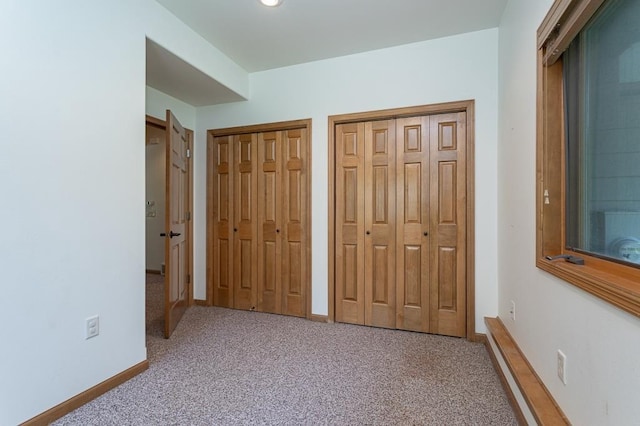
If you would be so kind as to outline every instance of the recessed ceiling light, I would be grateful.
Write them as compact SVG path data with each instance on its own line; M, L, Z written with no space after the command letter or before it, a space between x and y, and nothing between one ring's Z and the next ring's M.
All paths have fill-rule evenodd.
M273 7L279 6L283 1L284 0L259 0L260 2L261 3L266 6Z

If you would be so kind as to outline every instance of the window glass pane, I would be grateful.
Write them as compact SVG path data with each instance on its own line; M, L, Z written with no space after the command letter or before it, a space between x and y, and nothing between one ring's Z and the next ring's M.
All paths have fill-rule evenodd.
M568 247L640 266L640 0L614 0L606 3L575 40L563 57L565 85L565 112L567 135L567 226L566 239Z

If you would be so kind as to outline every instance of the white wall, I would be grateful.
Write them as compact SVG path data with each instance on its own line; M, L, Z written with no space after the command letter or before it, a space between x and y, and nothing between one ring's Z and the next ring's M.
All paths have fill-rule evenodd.
M582 291L535 268L535 134L536 80L536 30L553 1L510 0L500 25L500 55L499 78L500 83L499 202L499 314L536 371L574 425L624 425L637 424L640 414L639 394L640 384L640 320ZM559 348L567 355L568 384L564 386L556 376L556 352ZM508 312L510 300L516 301L516 322L510 320Z
M164 121L166 118L166 110L170 109L182 126L195 131L196 127L196 108L191 105L164 93L149 86L146 86L145 93L145 100L146 114Z
M0 365L0 424L16 424L146 359L144 327L144 168L144 36L125 29L132 24L124 6L111 3L66 2L67 10L61 14L62 2L10 2L10 11L0 14L0 39L15 41L3 44L0 109L4 127L0 173L1 222L5 225L1 252L3 308L0 312L2 350ZM84 340L84 318L96 314L100 315L100 337ZM114 21L123 23L121 31L113 32L111 26Z
M96 2L76 0L30 1L2 1L0 16L0 37L2 43L0 90L0 115L3 129L0 159L0 221L3 225L0 254L2 307L0 311L0 424L18 424L146 359L144 313L144 266L145 191L144 183L145 35L153 36L156 41L171 43L170 49L179 56L192 58L198 68L216 77L216 68L227 85L241 92L248 92L248 76L153 0ZM100 314L100 336L84 340L85 317Z
M206 129L306 118L312 118L312 312L323 315L328 313L328 242L327 199L328 167L327 127L329 115L471 99L476 99L476 287L477 331L484 331L483 316L497 314L497 254L496 227L497 179L497 29L457 36L257 73L251 75L251 99L245 102L198 108L197 117L197 139L202 142L195 148L196 162L195 188L197 217L195 221L196 247L196 298L205 298L205 266L204 247L205 223Z

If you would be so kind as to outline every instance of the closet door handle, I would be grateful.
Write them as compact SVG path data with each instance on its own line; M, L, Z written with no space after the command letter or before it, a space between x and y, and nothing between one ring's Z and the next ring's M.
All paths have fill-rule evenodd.
M367 230L366 233L366 235L370 235L370 231Z
M276 229L276 233L280 233L280 229Z
M426 230L423 234L424 236L428 236L428 232Z
M234 228L233 231L236 232L237 232L237 228Z

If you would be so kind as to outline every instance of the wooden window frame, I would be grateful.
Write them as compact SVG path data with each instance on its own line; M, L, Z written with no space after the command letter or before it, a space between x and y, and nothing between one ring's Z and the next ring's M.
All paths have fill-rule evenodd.
M537 31L537 154L536 199L537 211L536 266L636 316L640 316L640 269L569 250L566 244L566 225L565 220L566 198L566 165L562 53L606 0L556 0ZM585 261L584 265L578 265L560 260L551 261L545 257L566 254L582 257Z

